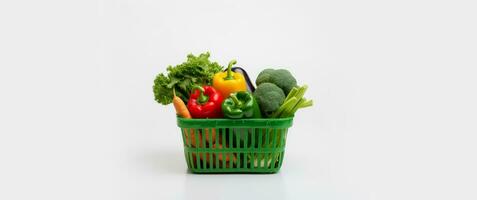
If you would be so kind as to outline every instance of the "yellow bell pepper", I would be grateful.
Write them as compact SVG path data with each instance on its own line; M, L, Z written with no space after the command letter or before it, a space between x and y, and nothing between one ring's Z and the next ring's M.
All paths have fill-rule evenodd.
M232 72L231 67L232 69L232 65L236 64L236 60L232 60L229 64L226 72L220 72L215 74L213 78L212 86L218 91L221 93L224 99L228 97L232 93L240 91L246 91L247 89L246 83L245 79L243 75L239 73Z

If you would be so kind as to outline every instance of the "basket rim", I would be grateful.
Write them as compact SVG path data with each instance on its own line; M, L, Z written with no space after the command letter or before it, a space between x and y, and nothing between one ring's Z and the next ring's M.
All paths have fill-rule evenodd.
M287 128L291 127L293 122L294 116L285 118L258 118L238 119L216 118L202 118L198 119L196 118L183 118L177 115L177 123L179 127L184 128L235 128L239 127L244 128L257 128L261 127L276 128Z

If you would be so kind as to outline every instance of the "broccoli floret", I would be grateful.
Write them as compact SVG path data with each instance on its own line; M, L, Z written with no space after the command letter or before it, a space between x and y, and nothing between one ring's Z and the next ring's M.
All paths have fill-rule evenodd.
M285 69L277 69L279 70L275 70L275 71L271 77L271 82L275 84L279 87L284 91L285 95L289 95L288 94L293 88L297 86L297 81L289 71Z
M281 89L276 85L272 83L262 83L257 87L253 94L259 105L263 115L269 116L273 114L273 112L277 110L283 102L285 98L285 95L282 89Z
M266 69L259 73L259 74L256 80L256 85L258 86L263 83L272 83L282 89L286 96L290 92L292 88L297 86L297 84L296 80L293 76L288 70L284 69L276 69L278 70L270 69Z
M270 78L273 73L276 70L272 69L268 68L269 69L266 69L259 73L259 74L256 80L256 84L257 86L261 84L262 83L270 82L271 78Z

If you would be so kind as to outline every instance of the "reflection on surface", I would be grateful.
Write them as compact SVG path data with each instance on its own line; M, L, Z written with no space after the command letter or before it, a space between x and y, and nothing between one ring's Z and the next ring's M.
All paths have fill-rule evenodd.
M191 174L190 172L186 175L185 182L185 199L262 199L287 199L286 189L282 175L278 172L277 174L199 174Z
M160 151L154 151L146 152L141 155L137 156L138 161L144 165L148 169L155 173L166 174L183 174L187 173L187 166L185 162L183 152L177 151L172 151L162 150Z

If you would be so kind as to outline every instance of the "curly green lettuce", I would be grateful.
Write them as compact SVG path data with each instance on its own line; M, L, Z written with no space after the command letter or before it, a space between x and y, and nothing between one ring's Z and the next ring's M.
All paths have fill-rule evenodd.
M167 74L162 73L157 75L154 81L153 92L154 92L155 100L159 103L165 105L172 103L173 95L173 89L175 89L176 95L181 98L184 102L188 101L193 85L211 85L214 74L223 70L223 67L216 62L211 62L209 59L211 53L207 52L196 56L189 54L186 61L181 64L174 66L167 66Z

